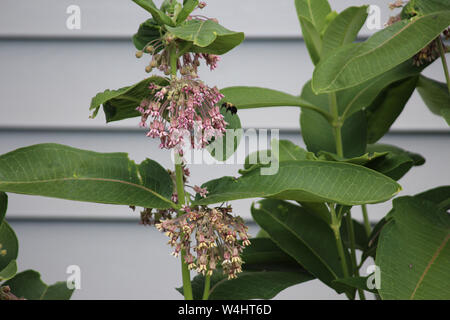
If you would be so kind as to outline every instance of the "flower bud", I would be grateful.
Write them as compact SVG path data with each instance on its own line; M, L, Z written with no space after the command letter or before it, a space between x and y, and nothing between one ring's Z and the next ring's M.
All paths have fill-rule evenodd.
M150 45L151 46L147 46L145 49L146 52L148 53L152 53L154 51L154 47Z
M143 52L140 50L138 51L137 51L135 55L137 59L138 58L141 58L143 56Z
M147 65L149 66L146 66L145 71L148 73L150 73L152 70L153 69L151 65Z

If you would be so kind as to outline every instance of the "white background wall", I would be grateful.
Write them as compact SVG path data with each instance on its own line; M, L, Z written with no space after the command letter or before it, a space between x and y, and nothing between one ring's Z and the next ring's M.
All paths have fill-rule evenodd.
M150 157L169 167L168 153L158 150L156 142L149 140L137 126L136 119L105 125L103 114L93 120L88 119L90 99L98 92L108 88L116 88L138 82L147 75L143 71L146 61L136 61L130 37L147 17L146 12L130 1L108 0L1 0L0 5L0 132L0 154L28 145L45 142L63 143L76 147L106 152L124 151L137 161ZM164 238L153 230L137 225L137 214L124 207L81 203L11 194L8 215L17 231L21 245L19 267L39 269L48 282L64 279L66 265L79 264L83 271L83 289L75 294L74 298L180 298L172 288L179 284L179 265L169 254ZM202 14L217 17L228 28L246 32L247 39L242 45L224 56L218 69L213 72L203 69L201 75L205 81L220 88L233 85L251 85L269 87L298 95L303 84L310 78L313 68L299 33L293 1L245 0L211 0ZM415 169L402 180L403 194L413 194L432 187L449 183L450 133L444 121L430 113L416 92L384 141L421 154L427 158L426 165ZM299 112L297 107L238 111L245 128L280 128L283 137L303 146L298 127ZM284 291L278 298L340 298L315 281ZM192 185L224 175L236 175L240 165L230 166L192 166ZM80 5L82 19L81 30L68 30L65 25L67 17L66 8L72 4ZM390 203L369 207L373 220L379 219L390 209ZM235 211L248 219L251 200L235 201ZM436 63L426 70L426 75L444 81L441 67ZM332 7L339 11L350 5L362 5L364 1L332 1ZM382 23L391 14L387 8L388 1L367 1L382 8ZM372 31L365 28L360 36L368 36Z

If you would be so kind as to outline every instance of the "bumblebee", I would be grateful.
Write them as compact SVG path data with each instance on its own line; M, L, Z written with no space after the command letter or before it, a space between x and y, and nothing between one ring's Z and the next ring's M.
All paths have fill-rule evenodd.
M228 102L226 102L222 104L222 108L226 108L227 113L229 110L233 115L237 113L237 109L236 106Z

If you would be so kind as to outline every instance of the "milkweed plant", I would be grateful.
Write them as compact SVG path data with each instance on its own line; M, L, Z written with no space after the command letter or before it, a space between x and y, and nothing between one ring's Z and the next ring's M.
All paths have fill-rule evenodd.
M411 168L425 164L423 156L396 146L377 143L388 131L416 89L429 109L450 124L450 78L445 54L449 52L450 1L446 0L424 0L396 1L390 5L392 16L383 28L364 41L355 41L368 16L368 6L351 6L339 13L332 10L327 0L294 0L305 44L315 68L311 78L297 95L254 86L237 86L220 89L202 80L198 69L203 64L213 71L226 53L242 43L245 34L224 28L217 19L200 14L206 3L195 0L165 0L159 8L152 0L132 0L150 14L132 38L136 50L136 58L148 61L145 72L150 74L138 83L116 90L106 90L93 97L90 109L94 118L102 107L108 123L136 117L136 126L142 127L142 139L157 139L162 152L171 151L174 167L166 169L150 158L137 165L123 153L99 153L51 143L28 146L0 155L0 299L69 299L73 291L61 282L49 286L42 282L38 273L31 270L17 273L17 238L6 220L7 192L127 206L139 208L141 222L166 234L173 254L182 266L180 293L187 299L270 299L287 287L317 279L336 292L352 299L365 299L368 295L381 299L450 299L450 214L450 186L440 186L416 195L396 197L401 188L398 182ZM290 106L302 109L299 124L306 150L289 141L273 139L270 150L259 150L248 155L238 177L224 177L193 186L189 185L188 150L205 150L221 162L233 156L240 142L239 109ZM244 220L233 212L232 200L255 198L250 210L261 231L251 239ZM378 222L370 223L368 205L392 200L392 209ZM421 73L433 63L442 64L446 84L426 77ZM369 258L376 263L368 276L360 271ZM352 210L361 206L363 223L352 218ZM265 175L263 170L276 162L277 171Z

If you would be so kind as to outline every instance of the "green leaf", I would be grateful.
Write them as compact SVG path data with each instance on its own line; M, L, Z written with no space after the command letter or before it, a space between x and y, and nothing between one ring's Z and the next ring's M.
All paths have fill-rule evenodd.
M155 40L160 38L161 36L160 26L156 23L154 19L149 19L140 25L138 30L136 34L134 34L132 39L135 46L137 50L142 50L151 42ZM143 53L146 53L145 49Z
M440 209L445 210L449 210L450 208L450 186L441 186L421 193L416 195L415 197L421 198L432 202L437 205Z
M0 270L7 268L11 261L17 260L19 247L17 237L14 231L11 227L6 220L3 220L0 226L0 238L1 250L6 250L6 254L0 254Z
M293 258L307 270L316 277L329 286L333 280L342 276L342 268L339 260L339 256L333 232L329 226L323 221L303 208L284 201L266 199L258 202L259 208L252 206L252 216L257 223L268 233L270 237L279 247Z
M284 252L271 240L267 238L260 238L258 239L251 239L251 245L245 249L242 255L244 272L238 275L237 279L227 280L227 275L223 275L221 271L214 272L211 278L211 288L209 300L231 300L240 299L244 300L253 299L271 299L281 291L290 286L313 279L313 276L304 270L297 262ZM203 294L204 286L204 275L197 275L192 282L192 286L194 299L201 299ZM176 289L183 294L183 287Z
M312 86L315 93L323 93L337 91L355 86L375 77L395 67L413 56L432 41L444 30L450 25L450 11L443 11L400 21L378 32L362 43L346 45L336 50L316 67L313 75Z
M346 118L356 111L369 107L378 96L392 84L401 80L417 76L427 67L432 63L427 63L420 66L414 66L412 59L410 59L394 68L376 77L357 86L336 92L338 101L341 107L340 114L342 117Z
M207 149L211 154L214 158L220 161L224 161L231 157L234 154L238 147L242 137L242 133L243 133L239 116L230 112L228 112L226 108L221 108L220 111L223 116L227 124L226 127L227 131L224 136L217 138L213 138L213 140L207 147ZM221 149L221 152L215 152L220 149Z
M430 201L416 197L402 197L394 200L392 213L390 215L390 220L381 232L377 250L376 263L381 272L381 286L379 293L383 299L409 299L413 300L432 299L450 299L450 278L448 274L450 267L450 215Z
M395 146L384 144L376 144L372 145L368 145L367 150L370 152L379 152L377 153L389 152L386 156L382 158L375 159L366 165L366 166L387 176L395 180L399 180L401 178L414 166L419 166L425 164L425 159L421 155L409 152Z
M343 158L336 155L336 154L324 151L319 151L318 156L319 160L334 161L350 163L360 165L364 165L376 159L385 157L388 153L389 152L379 152L367 153L361 156L352 158Z
M39 144L15 150L0 156L0 191L59 198L71 200L114 204L129 205L151 208L169 208L175 205L170 199L172 193L172 180L166 170L153 160L147 159L138 165L131 161L125 153L100 153L78 149L67 146L55 144Z
M27 270L17 274L14 278L13 278L2 284L10 287L12 293L19 298L24 298L30 300L69 300L74 290L68 289L65 282L58 282L51 286L46 285L41 279L38 272L31 270Z
M168 80L158 76L152 76L152 77L145 79L134 85L121 88L117 90L110 90L108 89L101 93L99 93L92 99L90 108L93 112L91 118L95 118L101 105L103 105L103 109L106 117L106 122L116 121L140 116L140 113L136 109L144 98L151 98L151 92L148 88L151 83L162 86L168 85Z
M298 18L301 26L304 40L312 60L315 65L320 61L320 55L322 51L322 43L321 34L327 25L327 17L331 12L331 8L327 0L295 0L295 4Z
M2 192L0 192L0 226L5 216L7 211L8 201L8 197L6 193Z
M221 89L221 93L225 96L224 101L234 104L239 109L244 109L266 107L289 106L303 107L305 108L312 109L322 114L326 118L330 118L330 115L324 110L312 104L308 101L302 98L279 91L260 87L253 87L238 86Z
M164 12L157 8L153 1L151 0L133 0L133 2L134 2L143 8L151 14L153 18L158 24L163 25L175 26L175 24L170 17L165 14Z
M173 34L178 38L192 43L193 45L192 51L200 53L216 54L220 55L224 54L240 44L244 39L244 34L241 32L235 32L227 29L212 20L190 20L183 25L176 27L167 27L167 30Z
M274 175L261 175L259 170L253 170L239 178L229 177L224 177L207 182L202 186L207 188L209 192L207 198L199 199L194 203L201 205L217 203L233 200L260 197L311 202L332 202L347 205L358 205L366 203L376 203L386 201L399 192L402 188L397 183L382 174L366 168L352 164L333 162L300 160L302 161L287 161L279 163L278 173Z
M415 90L418 77L414 76L394 83L385 88L377 97L367 109L368 135L367 139L369 143L375 143L387 133L394 122L403 110L406 104Z
M17 272L17 265L16 260L11 260L8 265L4 268L0 270L0 282L13 278Z
M271 157L272 161L281 162L292 160L316 160L315 154L308 152L302 148L287 140L281 140L273 139L271 142L271 149L269 150L258 151L251 154L246 157L243 170L239 170L239 174L244 174L258 167L267 166L271 166L273 165L270 159Z
M177 24L184 22L186 19L197 6L198 6L199 2L198 0L186 0L188 1L184 1L183 7L181 11L178 15L176 20L177 22Z
M448 114L450 111L450 96L447 85L444 83L439 82L421 75L419 78L417 85L417 89L423 100L431 112L437 115L444 117L450 126L450 122L448 120Z
M317 153L321 151L336 153L336 145L333 130L330 122L316 112L309 110L303 109L301 113L300 121L302 136L305 143L309 151ZM353 114L345 120L342 129L342 140L345 157L351 158L360 156L366 152L366 136L367 132L366 123L366 116L362 110ZM317 106L324 111L330 110L329 103L329 98L327 94L315 95L311 88L311 82L307 82L303 88L301 97ZM345 107L340 102L340 98L338 95L338 109L342 111Z
M73 289L68 289L67 287L67 283L65 282L56 282L55 284L48 286L46 291L43 297L42 296L42 300L70 300L71 297L74 291Z
M368 14L368 6L362 6L360 7L350 7L341 12L327 27L323 37L323 42L322 55L325 56L329 54L334 50L346 44L351 43L355 40L359 32L367 18Z

